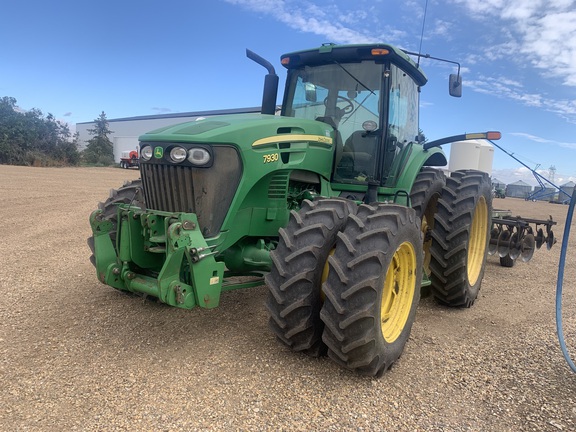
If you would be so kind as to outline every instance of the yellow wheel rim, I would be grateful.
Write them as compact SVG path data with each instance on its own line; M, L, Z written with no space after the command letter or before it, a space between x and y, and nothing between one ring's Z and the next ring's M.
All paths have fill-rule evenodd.
M422 232L424 240L423 245L423 270L428 277L431 273L429 266L431 259L430 251L431 243L432 243L431 239L426 240L426 235L429 228L428 219L425 213L422 218L421 227Z
M324 265L321 277L320 286L320 293L321 301L324 302L325 300L325 294L322 288L323 284L327 280L329 271L329 266L328 259L327 259ZM329 256L333 256L335 252L335 248L331 248L333 249L329 252Z
M430 201L425 211L422 216L421 224L421 228L423 236L423 270L427 277L431 275L430 263L431 261L431 251L432 240L431 236L429 232L434 228L434 216L437 210L437 205L438 197L436 194Z
M475 285L480 275L483 266L488 229L488 206L485 199L482 195L477 204L472 221L468 248L467 263L467 272L468 280L470 285Z
M380 312L381 324L381 331L384 338L388 343L393 343L401 334L409 317L412 306L416 284L416 256L414 248L412 244L408 242L403 242L395 252L390 265L387 271L384 283L383 288Z

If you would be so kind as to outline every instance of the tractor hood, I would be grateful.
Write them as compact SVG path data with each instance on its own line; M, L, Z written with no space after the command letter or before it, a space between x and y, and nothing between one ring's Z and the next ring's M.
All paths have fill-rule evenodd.
M228 232L234 224L243 223L254 214L259 214L259 223L249 230L261 230L264 225L270 227L266 235L276 235L278 228L287 222L286 206L290 179L294 173L307 181L319 184L321 178L329 180L334 159L333 128L319 121L259 114L240 114L204 118L155 130L141 136L141 159L140 168L147 208L160 211L195 213L205 238L217 237L221 232ZM173 155L174 150L177 155L186 157L178 160ZM153 151L146 160L142 154ZM228 241L235 242L240 238L232 238Z
M265 138L268 143L279 142L298 141L307 141L322 142L326 144L332 144L333 130L329 125L318 121L259 114L238 114L209 117L201 117L194 121L174 125L158 129L147 133L139 137L140 142L170 142L216 144L229 144L238 146L245 149L262 144Z

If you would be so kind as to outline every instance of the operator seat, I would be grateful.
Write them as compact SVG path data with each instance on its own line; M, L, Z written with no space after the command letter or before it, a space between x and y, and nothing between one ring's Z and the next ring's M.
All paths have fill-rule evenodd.
M375 134L370 134L363 130L353 132L347 140L344 146L343 154L351 159L353 164L353 171L359 174L364 174L369 177L375 176L375 172L377 149L377 144L378 136Z

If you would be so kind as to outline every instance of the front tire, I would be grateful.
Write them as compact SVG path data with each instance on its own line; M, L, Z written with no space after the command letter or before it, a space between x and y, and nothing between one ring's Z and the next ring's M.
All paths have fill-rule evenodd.
M420 286L422 274L422 236L419 220L412 208L395 205L381 205L377 207L361 204L356 215L351 216L343 232L339 234L334 255L329 258L329 274L323 288L326 296L320 315L325 324L323 340L328 347L328 356L342 366L367 376L380 376L400 357L409 336L420 297Z
M109 234L115 248L116 246L117 222L117 208L118 204L132 204L141 208L145 208L145 205L142 190L142 181L139 179L137 180L125 182L123 186L118 189L112 189L107 200L98 204L98 208L102 211L102 216L103 220L112 221L113 227ZM96 266L95 255L94 238L92 234L87 240L88 246L90 247L92 254L90 260L94 266Z
M433 240L431 252L432 292L439 302L450 306L461 307L471 307L478 295L485 268L491 226L492 204L491 184L487 173L473 170L455 171L448 180L438 203L438 211L435 217L435 225L432 234Z
M341 199L324 199L315 201L304 200L300 210L291 212L288 226L279 230L279 243L276 249L271 252L272 268L266 279L269 292L266 304L269 315L269 326L278 339L295 352L302 352L315 357L325 354L326 349L322 342L321 337L324 325L319 317L322 300L321 287L328 257L333 250L338 232L343 229L350 213L356 210L356 205L350 201Z

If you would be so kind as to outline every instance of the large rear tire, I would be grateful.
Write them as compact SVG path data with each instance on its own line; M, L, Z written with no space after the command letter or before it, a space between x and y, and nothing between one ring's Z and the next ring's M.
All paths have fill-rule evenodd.
M446 177L441 170L428 167L423 167L417 176L411 190L410 196L411 206L416 212L417 217L421 219L421 227L423 234L423 260L424 272L428 278L431 274L430 268L432 239L431 232L434 228L435 221L434 217L437 212L437 203L441 196L442 190L446 184Z
M145 209L144 197L142 191L142 181L139 179L137 180L125 182L123 186L118 189L112 189L107 200L98 204L98 208L102 211L103 220L111 221L113 225L110 235L113 245L116 246L117 222L117 204L132 204ZM95 258L94 254L95 250L94 245L94 237L90 236L87 240L88 245L92 252L90 260L95 267Z
M367 376L380 376L400 357L409 336L420 297L420 286L422 274L422 236L419 220L412 208L395 205L383 205L377 206L361 205L356 215L351 215L343 232L339 234L334 255L329 258L329 273L323 288L326 297L320 315L325 324L323 339L328 348L328 356L342 366Z
M326 349L322 342L321 337L324 325L319 317L322 300L321 285L327 274L327 258L333 250L338 232L343 229L350 213L356 211L356 205L350 201L341 199L323 199L315 201L304 200L298 212L292 210L287 227L279 230L279 243L276 249L271 252L272 268L266 279L269 292L266 304L269 315L269 326L279 340L295 352L302 352L315 357L325 354Z
M470 307L478 296L485 268L490 234L492 207L491 183L487 173L473 170L455 171L448 180L438 203L438 211L435 217L435 224L432 234L433 240L431 252L432 292L439 302L450 306L461 307Z

